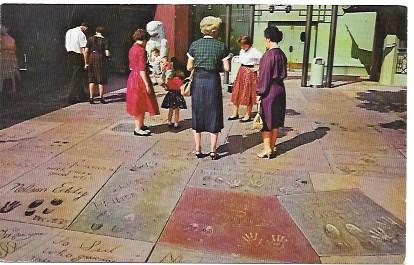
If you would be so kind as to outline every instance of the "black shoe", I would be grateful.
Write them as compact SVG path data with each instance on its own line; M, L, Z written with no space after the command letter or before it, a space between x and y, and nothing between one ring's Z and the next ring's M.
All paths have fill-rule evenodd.
M235 116L231 116L227 119L230 120L235 120L239 119L239 116L237 115Z
M145 131L141 129L141 130L138 131L138 132L134 130L134 135L137 136L150 136L151 134L146 131Z
M141 130L145 131L148 130L149 132L149 127L144 125L141 127Z
M94 99L92 98L90 98L89 101L90 104L95 104Z
M200 151L196 151L195 154L197 158L203 158L204 156L204 154Z
M248 119L242 118L244 119L240 119L241 124L242 123L246 123L251 121L253 120L249 117Z
M219 156L217 152L210 152L210 154L209 155L212 160L218 160L219 158Z
M105 99L101 97L100 99L100 103L102 104L106 104L108 103L104 100Z

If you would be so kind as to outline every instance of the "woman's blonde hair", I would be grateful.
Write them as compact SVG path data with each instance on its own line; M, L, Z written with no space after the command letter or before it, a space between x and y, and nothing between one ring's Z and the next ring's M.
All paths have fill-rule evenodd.
M220 18L211 16L207 16L202 19L200 23L200 29L202 34L207 35L211 35L213 32L218 31L222 22L222 21Z

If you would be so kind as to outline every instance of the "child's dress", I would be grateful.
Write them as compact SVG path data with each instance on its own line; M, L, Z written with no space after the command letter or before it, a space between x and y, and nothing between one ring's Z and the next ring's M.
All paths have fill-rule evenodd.
M166 85L168 92L165 97L163 101L161 106L162 108L171 109L179 108L182 109L187 109L186 103L184 97L181 95L180 88L183 82L180 78L176 77L173 77L167 81Z

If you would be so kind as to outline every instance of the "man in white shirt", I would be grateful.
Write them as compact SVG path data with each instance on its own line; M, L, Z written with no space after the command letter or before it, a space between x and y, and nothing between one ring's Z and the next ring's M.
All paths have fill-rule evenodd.
M87 68L86 59L86 52L85 48L87 43L87 40L84 32L86 32L88 28L88 24L84 21L80 26L70 29L66 32L65 41L65 47L67 51L67 68L66 72L68 76L66 80L69 80L69 103L72 104L86 100L88 97L84 90L85 71L83 70Z

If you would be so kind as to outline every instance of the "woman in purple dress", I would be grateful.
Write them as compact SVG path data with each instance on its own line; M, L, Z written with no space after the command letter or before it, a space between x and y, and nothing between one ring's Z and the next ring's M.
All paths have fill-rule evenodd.
M276 27L269 27L264 31L265 45L267 50L260 61L260 72L256 92L261 103L260 111L263 122L262 134L264 147L262 151L256 155L261 158L272 158L275 154L274 150L279 128L284 126L285 115L286 111L286 98L285 87L283 81L287 75L287 59L283 51L279 48L278 43L283 39L283 33Z

